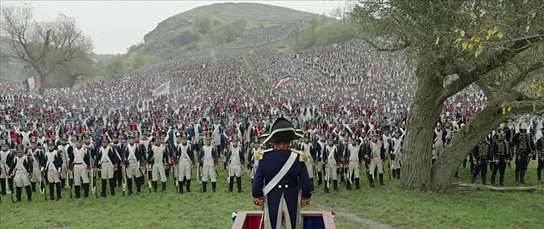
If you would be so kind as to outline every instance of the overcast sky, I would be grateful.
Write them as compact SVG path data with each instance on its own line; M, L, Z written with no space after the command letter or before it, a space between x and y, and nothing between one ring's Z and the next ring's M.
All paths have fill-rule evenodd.
M343 1L233 1L25 1L3 0L0 3L3 6L22 6L24 2L31 4L34 9L34 18L38 21L49 21L55 19L60 12L76 19L78 27L82 29L85 34L91 37L94 45L94 52L100 54L109 54L126 53L128 47L143 41L144 35L154 29L158 23L171 16L197 7L214 3L225 2L255 2L285 7L307 12L328 14L332 10L345 4Z

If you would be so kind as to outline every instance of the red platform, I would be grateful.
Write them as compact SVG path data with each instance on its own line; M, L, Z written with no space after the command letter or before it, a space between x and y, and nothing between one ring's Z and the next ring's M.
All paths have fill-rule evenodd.
M330 211L303 211L301 212L303 223L303 229L335 229L336 227L334 223L333 216ZM259 229L259 225L261 220L262 215L262 211L239 211L237 215L232 227L234 229Z

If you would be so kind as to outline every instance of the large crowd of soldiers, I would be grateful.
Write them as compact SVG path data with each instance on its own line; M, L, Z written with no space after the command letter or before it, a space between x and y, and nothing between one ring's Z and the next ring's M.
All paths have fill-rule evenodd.
M11 195L13 201L21 201L23 187L26 192L28 201L32 201L32 192L40 191L46 200L61 200L61 189L69 189L70 198L88 198L90 194L97 197L116 196L116 188L121 188L124 196L133 196L133 183L138 196L142 194L142 187L148 186L149 192L157 192L160 181L162 194L166 193L167 181L171 178L178 193L191 192L192 173L195 168L200 191L207 192L209 182L213 192L217 192L218 168L221 163L228 174L228 192L233 192L235 181L237 185L237 192L242 192L242 176L247 172L252 180L258 163L254 156L260 151L274 146L261 144L259 136L269 130L274 117L257 121L253 117L235 116L229 117L211 117L189 120L181 118L167 126L157 125L136 125L132 122L111 124L69 129L48 127L36 122L3 122L0 155L0 182L2 195L15 193L15 198ZM366 175L369 187L373 189L377 185L385 185L384 174L389 175L389 180L401 178L403 140L406 133L406 123L404 119L392 120L363 117L352 125L348 125L341 121L342 116L333 116L320 122L299 123L298 127L305 130L304 138L292 142L292 148L305 153L308 159L306 165L314 186L322 186L326 193L339 190L339 182L348 190L361 188L361 175ZM487 184L487 170L491 171L491 184L504 186L505 170L514 166L516 184L526 184L525 176L530 160L537 160L537 180L542 183L542 170L544 166L544 141L542 124L535 125L528 120L514 124L512 120L508 120L479 142L467 156L470 167L472 184L481 176L482 184ZM439 120L434 131L433 159L437 158L450 143L453 136L464 126L464 122L446 121L444 126Z

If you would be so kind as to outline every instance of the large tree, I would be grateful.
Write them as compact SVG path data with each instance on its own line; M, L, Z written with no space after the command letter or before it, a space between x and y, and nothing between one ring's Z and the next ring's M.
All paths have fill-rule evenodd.
M436 1L370 0L359 2L351 16L369 36L365 38L370 44L380 51L403 51L412 60L418 85L407 120L407 133L403 150L401 187L406 189L429 190L443 192L449 188L457 169L472 148L481 139L511 115L542 112L544 105L539 87L544 80L543 74L544 60L544 2L537 0L512 1L498 0L444 0ZM469 121L452 140L451 144L438 158L435 164L431 164L433 137L433 130L442 112L442 106L447 99L472 84L479 86L489 101L484 109L473 117Z
M33 19L33 11L31 6L25 4L23 7L2 7L2 34L7 37L7 44L12 51L10 57L18 59L36 71L36 73L41 75L43 81L47 81L49 75L62 68L66 73L75 77L79 77L83 74L70 65L76 63L81 64L81 61L93 61L88 57L89 53L92 49L92 44L89 38L85 36L81 30L76 27L75 19L60 14L56 20L49 22L38 22ZM43 86L40 90L40 94L44 93Z

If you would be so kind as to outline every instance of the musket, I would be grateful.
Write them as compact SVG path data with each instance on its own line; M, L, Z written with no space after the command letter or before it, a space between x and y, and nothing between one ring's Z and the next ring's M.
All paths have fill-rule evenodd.
M125 196L126 190L126 185L127 187L126 180L126 166L124 165L122 165L122 171L121 171L123 178L122 194L124 196Z
M9 193L11 197L12 203L16 203L15 202L12 191L9 188L8 184L8 180L7 171L5 166L6 166L4 163L2 167L4 171L5 176L6 174L6 179L4 180L5 184L4 184L8 193Z
M149 176L151 176L151 172L150 171L146 171L148 176L148 188L150 193L152 192L152 188L151 179L153 179ZM147 168L146 166L147 170L149 170L148 166Z
M42 177L43 183L45 183L49 181L45 178L44 173L46 172L42 171L40 173ZM44 200L47 201L47 188L44 187L43 191L44 195ZM42 181L41 184L39 185L42 185Z
M70 182L69 173L70 169L69 171L68 167L67 165L66 174L66 183L69 189L70 196L70 200L73 196L72 195L72 188L73 182Z

